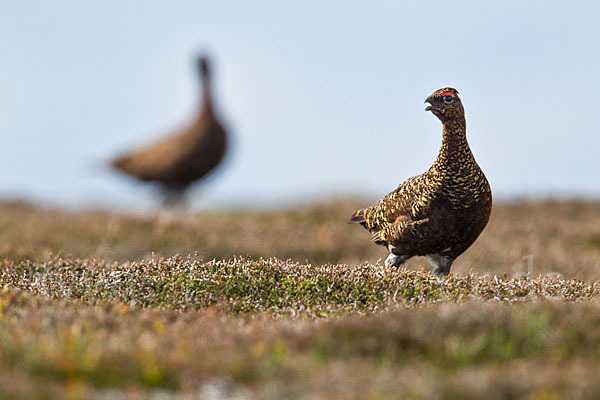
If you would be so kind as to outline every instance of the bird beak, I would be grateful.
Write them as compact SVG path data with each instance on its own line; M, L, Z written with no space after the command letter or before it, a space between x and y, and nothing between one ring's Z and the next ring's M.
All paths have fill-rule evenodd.
M429 97L427 97L424 103L428 103L433 104L432 101L432 99L430 95ZM435 106L431 105L425 108L425 111L431 111L434 107Z

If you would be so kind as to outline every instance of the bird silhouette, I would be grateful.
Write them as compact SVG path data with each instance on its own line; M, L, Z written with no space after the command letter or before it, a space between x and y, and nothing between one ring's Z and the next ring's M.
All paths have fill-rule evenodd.
M350 223L359 223L371 232L375 244L386 246L391 253L384 264L397 267L413 256L428 256L434 268L433 273L439 277L448 275L453 261L472 245L488 223L492 206L491 190L487 179L475 160L466 138L466 125L464 109L457 90L452 88L444 88L436 91L426 99L426 111L431 111L443 124L442 145L436 160L427 172L408 179L372 206L355 212L350 219Z
M227 149L227 134L215 114L213 104L211 70L207 56L198 57L197 64L198 72L201 78L202 94L202 101L197 115L187 127L148 146L118 157L110 163L113 167L130 176L140 181L149 182L155 182L161 185L164 195L163 204L170 206L180 204L185 191L192 183L203 178L213 170L221 161Z

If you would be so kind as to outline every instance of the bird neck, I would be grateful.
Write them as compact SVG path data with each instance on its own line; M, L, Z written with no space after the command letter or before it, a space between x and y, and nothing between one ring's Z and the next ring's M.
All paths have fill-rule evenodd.
M441 147L435 164L439 165L444 164L469 161L472 157L472 155L466 136L466 122L464 116L443 123L443 138Z
M212 106L212 86L210 78L207 73L206 75L202 75L201 82L202 80L201 88L202 86L201 92L202 90L201 97L202 101L201 108L202 111L212 111L213 107Z

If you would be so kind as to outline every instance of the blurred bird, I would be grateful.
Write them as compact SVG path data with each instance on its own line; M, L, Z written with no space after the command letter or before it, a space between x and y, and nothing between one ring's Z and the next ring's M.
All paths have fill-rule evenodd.
M198 72L201 78L203 100L197 116L188 127L148 146L116 158L110 163L113 167L138 180L160 183L164 190L164 205L175 205L180 203L184 193L190 184L203 178L219 164L225 153L227 146L227 137L226 132L214 113L211 89L211 73L207 57L199 57L197 61Z
M467 141L464 109L456 89L444 88L436 91L426 99L426 111L430 111L443 123L443 140L438 156L431 168L426 172L408 179L396 189L368 208L356 211L350 219L350 223L359 223L372 233L372 239L376 244L386 246L391 253L384 264L397 267L413 256L428 256L434 268L433 272L437 277L447 276L455 259L471 246L488 223L492 205L491 189L485 175L476 162Z

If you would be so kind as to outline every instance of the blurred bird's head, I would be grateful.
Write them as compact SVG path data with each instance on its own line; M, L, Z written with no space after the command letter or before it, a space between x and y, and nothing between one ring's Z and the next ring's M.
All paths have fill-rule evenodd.
M460 99L458 96L458 90L448 87L437 90L425 100L425 103L431 104L425 108L426 111L430 111L440 119L444 123L464 117L464 110Z

